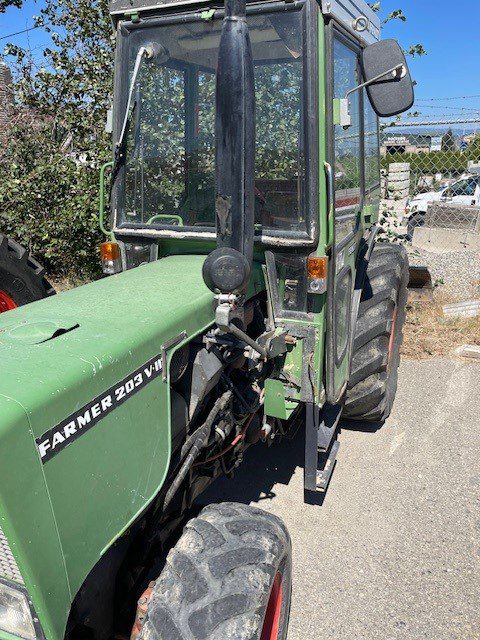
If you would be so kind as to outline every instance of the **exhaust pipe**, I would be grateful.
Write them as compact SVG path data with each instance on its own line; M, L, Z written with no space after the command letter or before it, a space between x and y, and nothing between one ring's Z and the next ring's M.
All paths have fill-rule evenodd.
M216 219L217 247L206 259L203 269L204 281L211 290L217 293L242 295L246 290L250 275L253 256L254 232L254 173L255 151L255 100L253 60L246 18L246 0L225 0L225 12L219 49L216 82L216 113L215 130L216 152Z

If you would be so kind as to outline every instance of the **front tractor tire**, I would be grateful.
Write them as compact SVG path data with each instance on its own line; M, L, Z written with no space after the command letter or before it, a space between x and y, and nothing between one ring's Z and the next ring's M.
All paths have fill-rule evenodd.
M198 517L188 522L180 539L168 555L165 566L153 588L139 640L286 640L291 594L291 542L287 531L280 519L259 509L235 503L223 503L205 507Z
M401 346L406 313L407 289L409 274L407 253L404 246L378 242L373 249L368 266L354 336L350 376L346 394L343 416L348 419L376 423L383 423L391 412L396 392Z
M0 233L0 313L8 311L18 307L54 294L54 290L45 277L43 267L20 245Z

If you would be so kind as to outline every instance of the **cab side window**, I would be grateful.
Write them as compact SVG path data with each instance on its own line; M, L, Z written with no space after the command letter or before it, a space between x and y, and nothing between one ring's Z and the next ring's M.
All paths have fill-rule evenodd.
M365 90L363 97L364 113L364 148L365 156L364 160L365 166L365 191L368 192L376 188L380 185L380 166L379 143L379 130L378 117L372 107Z
M346 129L339 125L334 126L334 152L336 237L337 243L352 231L355 225L355 215L361 201L362 168L361 141L361 96L359 91L352 93L349 100L351 119L351 126ZM361 83L357 49L348 45L346 41L336 35L333 45L334 98L344 98L347 92Z

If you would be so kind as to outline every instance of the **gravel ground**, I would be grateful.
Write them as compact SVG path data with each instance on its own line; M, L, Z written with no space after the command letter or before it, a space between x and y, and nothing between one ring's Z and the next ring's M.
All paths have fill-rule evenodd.
M462 251L437 253L409 246L408 251L411 265L420 265L429 267L433 284L442 284L446 294L458 300L463 300L480 296L480 254L475 251Z
M475 362L432 359L424 362L404 361L400 368L399 389L393 414L382 429L372 432L342 428L340 436L341 447L335 470L322 507L303 504L303 438L301 432L291 441L285 441L268 449L261 445L251 448L234 481L220 479L202 498L202 503L229 500L257 504L283 518L291 531L294 557L294 585L289 640L478 640L480 636L480 435L478 430L480 365Z

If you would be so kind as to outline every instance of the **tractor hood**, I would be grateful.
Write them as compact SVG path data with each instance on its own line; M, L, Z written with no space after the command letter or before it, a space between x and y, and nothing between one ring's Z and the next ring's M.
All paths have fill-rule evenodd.
M213 295L204 285L201 272L205 256L173 256L0 315L0 359L3 371L0 381L0 522L48 639L62 639L71 602L86 576L113 541L135 520L157 493L165 479L170 459L169 387L164 377L173 348L167 345L190 339L213 323Z

